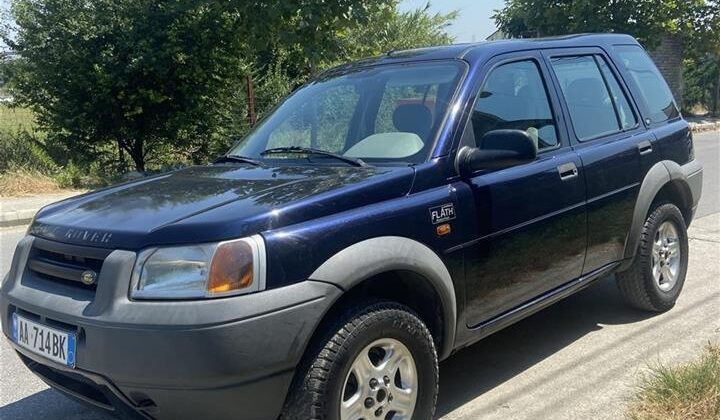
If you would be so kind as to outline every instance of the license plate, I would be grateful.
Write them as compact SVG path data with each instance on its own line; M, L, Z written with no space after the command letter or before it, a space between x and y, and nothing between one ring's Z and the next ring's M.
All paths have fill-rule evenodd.
M38 323L22 317L14 313L13 316L12 331L13 341L22 347L34 353L61 364L71 367L75 366L76 335Z

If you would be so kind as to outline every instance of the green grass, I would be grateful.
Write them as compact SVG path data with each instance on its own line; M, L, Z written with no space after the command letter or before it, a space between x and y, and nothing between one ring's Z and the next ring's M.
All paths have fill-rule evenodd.
M653 368L650 374L644 378L637 396L631 405L628 417L634 420L663 420L667 419L686 420L720 420L720 346L714 345L708 345L700 358L693 362L675 367L658 366Z
M14 108L4 105L0 105L0 132L11 133L16 133L22 131L26 131L31 132L35 131L36 127L32 111L26 108Z

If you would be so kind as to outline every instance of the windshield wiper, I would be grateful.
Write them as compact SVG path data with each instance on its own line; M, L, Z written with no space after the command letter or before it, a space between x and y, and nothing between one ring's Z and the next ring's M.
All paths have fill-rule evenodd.
M231 155L224 155L220 157L213 162L215 164L219 163L232 162L246 163L250 164L254 166L266 166L258 160L251 158L243 156L229 154Z
M330 157L358 167L365 167L369 165L360 159L350 157L327 151L313 148L296 146L291 146L289 147L280 147L268 149L262 152L261 155L276 154L288 153L291 154L299 154L318 155Z

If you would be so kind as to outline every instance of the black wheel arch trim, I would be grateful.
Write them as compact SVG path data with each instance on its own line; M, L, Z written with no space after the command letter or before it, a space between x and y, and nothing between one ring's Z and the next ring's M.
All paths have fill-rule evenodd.
M664 186L671 182L678 181L690 199L690 204L693 214L699 202L702 190L702 166L698 161L694 160L682 165L670 160L663 160L653 165L643 179L634 208L631 226L625 244L623 262L617 271L623 271L631 266L637 251L641 230L651 206L657 195Z
M309 279L333 284L345 290L349 290L369 278L389 271L400 270L412 271L429 281L440 300L443 317L443 332L438 356L440 360L449 356L453 349L457 324L457 301L453 282L447 267L437 254L425 245L410 238L394 236L384 236L365 240L354 244L340 251L331 257L310 275Z

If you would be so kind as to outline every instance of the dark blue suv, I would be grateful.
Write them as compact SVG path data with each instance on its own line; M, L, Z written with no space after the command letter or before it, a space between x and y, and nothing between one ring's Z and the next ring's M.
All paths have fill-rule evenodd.
M1 328L28 367L56 389L100 408L147 418L343 419L430 419L435 411L439 360L615 272L621 293L632 306L653 312L671 309L683 286L688 260L688 228L700 198L702 169L694 158L692 135L663 79L639 43L626 35L585 35L549 39L504 41L397 52L331 69L292 94L248 136L212 165L194 167L96 191L48 206L39 213L19 245L0 295Z

